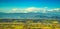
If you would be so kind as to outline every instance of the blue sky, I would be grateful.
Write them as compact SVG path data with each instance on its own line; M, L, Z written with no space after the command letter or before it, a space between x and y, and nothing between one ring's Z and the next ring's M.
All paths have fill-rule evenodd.
M5 12L10 10L14 8L16 9L17 8L25 8L34 7L41 8L45 7L52 8L60 8L60 0L0 0L0 11Z

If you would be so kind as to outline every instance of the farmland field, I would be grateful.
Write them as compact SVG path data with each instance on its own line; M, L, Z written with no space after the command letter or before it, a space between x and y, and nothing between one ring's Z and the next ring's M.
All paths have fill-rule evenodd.
M33 19L0 19L0 29L60 29L60 24L59 20L52 20L40 19L35 19L37 20Z

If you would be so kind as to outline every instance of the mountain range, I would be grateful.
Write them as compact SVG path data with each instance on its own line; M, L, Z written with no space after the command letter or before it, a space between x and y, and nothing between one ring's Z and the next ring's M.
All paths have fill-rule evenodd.
M60 14L58 13L54 13L50 12L46 13L6 13L0 12L0 18L3 19L60 19Z

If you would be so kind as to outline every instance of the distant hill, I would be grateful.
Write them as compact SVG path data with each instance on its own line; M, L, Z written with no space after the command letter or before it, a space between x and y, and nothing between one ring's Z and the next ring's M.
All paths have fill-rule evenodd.
M4 13L0 12L0 18L7 19L23 19L21 18L27 19L25 18L32 19L60 19L60 14L58 13Z

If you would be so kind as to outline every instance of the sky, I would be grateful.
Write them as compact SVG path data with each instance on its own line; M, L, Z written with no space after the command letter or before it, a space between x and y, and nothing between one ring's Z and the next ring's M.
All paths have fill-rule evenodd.
M42 12L51 11L55 11L53 10L57 11L55 10L60 10L60 0L0 0L0 12L13 13L17 13L15 12L19 13L23 13L32 12Z

